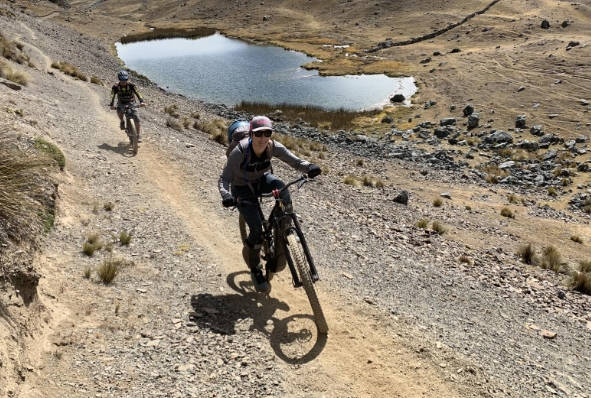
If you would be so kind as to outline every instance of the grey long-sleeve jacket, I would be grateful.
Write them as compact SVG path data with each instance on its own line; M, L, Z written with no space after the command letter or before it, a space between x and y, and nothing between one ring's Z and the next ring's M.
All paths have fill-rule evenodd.
M220 177L218 183L219 190L222 198L227 198L232 196L230 190L230 185L239 186L243 186L248 185L248 182L254 183L270 170L271 166L270 159L275 156L295 169L303 173L307 173L311 163L307 161L300 159L287 149L283 144L272 140L272 145L270 145L270 153L266 161L258 163L250 163L252 156L249 156L251 149L249 145L250 138L245 138L233 149L228 158L226 164Z

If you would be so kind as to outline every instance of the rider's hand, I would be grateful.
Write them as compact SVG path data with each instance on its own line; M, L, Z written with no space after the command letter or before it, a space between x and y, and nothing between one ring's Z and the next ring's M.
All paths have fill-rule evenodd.
M230 195L222 199L222 205L225 207L231 207L236 205L236 199Z
M111 110L115 110L116 108L116 106L111 105L110 108Z
M140 102L140 107L145 107L148 105L144 102L142 102L141 104Z
M314 178L321 174L321 169L315 164L310 164L309 169L308 167L308 172L307 174L309 178Z

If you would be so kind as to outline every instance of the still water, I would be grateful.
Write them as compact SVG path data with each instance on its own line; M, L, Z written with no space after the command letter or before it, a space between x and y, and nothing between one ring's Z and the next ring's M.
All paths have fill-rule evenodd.
M225 104L232 107L242 101L322 106L327 109L343 108L357 110L377 107L386 104L393 94L400 93L407 98L417 90L412 77L392 78L383 75L337 76L321 77L317 71L302 70L301 65L317 60L304 54L272 46L250 44L217 34L197 39L168 39L125 44L117 43L118 54L127 66L170 91L207 102Z

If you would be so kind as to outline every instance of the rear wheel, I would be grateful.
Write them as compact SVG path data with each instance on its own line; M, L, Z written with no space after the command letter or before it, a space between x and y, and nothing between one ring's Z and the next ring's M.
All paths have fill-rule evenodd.
M129 136L133 154L136 155L138 151L138 147L137 134L135 127L135 122L132 122L132 119L128 119L127 122Z
M310 269L302 246L295 233L292 233L287 236L287 246L286 248L289 252L297 271L301 282L307 295L312 308L317 328L319 333L324 334L328 333L328 325L318 298L310 273Z

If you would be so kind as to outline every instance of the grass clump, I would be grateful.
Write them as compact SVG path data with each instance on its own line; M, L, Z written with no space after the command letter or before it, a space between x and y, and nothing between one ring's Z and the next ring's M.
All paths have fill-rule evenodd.
M2 33L0 33L0 52L3 58L13 61L19 64L26 65L30 67L34 66L31 62L29 56L23 52L24 46L23 44L18 42L9 40L4 37Z
M92 270L90 266L85 266L83 272L83 276L85 279L89 279L91 278Z
M580 270L583 272L591 273L591 260L582 260L584 261L580 261L579 266L580 264Z
M442 222L438 221L433 221L431 227L432 229L440 235L441 235L445 234L448 230Z
M486 177L485 180L490 183L495 184L499 183L501 179L509 175L507 171L499 168L498 166L493 164L489 164L480 168L482 172L486 173Z
M359 180L354 176L352 175L348 175L344 178L343 182L348 185L355 186L353 187L358 187L360 184Z
M51 67L57 69L61 71L65 74L73 77L80 80L84 81L88 81L88 77L81 72L77 67L68 63L63 61L52 62Z
M25 73L17 71L11 68L6 62L0 61L0 77L1 77L12 82L23 86L27 86L29 82L29 76Z
M164 112L174 118L178 118L180 115L179 111L178 113L178 108L176 104L172 104L174 105L166 106L164 108Z
M458 259L458 260L460 263L464 263L470 265L472 264L472 260L466 255L461 255Z
M30 142L26 143L27 149L21 149L22 144L14 133L9 132L9 128L0 126L0 245L0 257L8 243L33 243L46 222L47 213L53 211L53 205L48 198L47 189L52 186L47 175L47 167L51 166L53 161L43 154L35 150Z
M236 110L261 115L268 115L272 114L279 109L282 111L281 120L298 123L303 120L315 127L325 127L331 130L348 130L354 127L357 120L364 118L372 118L382 112L378 110L360 111L350 111L343 108L336 110L328 110L321 107L304 105L296 105L284 104L276 105L260 102L252 102L244 101L235 107Z
M437 198L432 202L434 203L432 203L434 207L441 207L443 204L443 200L441 198Z
M416 223L416 226L420 228L425 229L428 227L429 221L427 219L423 218Z
M561 261L561 256L559 252L555 246L549 245L543 249L542 256L541 260L539 265L545 269L549 269L555 272L559 272L562 268Z
M90 78L90 82L97 85L102 86L104 86L104 84L102 80L97 76L93 76Z
M505 207L503 207L500 214L504 217L515 219L515 214L509 208Z
M362 182L363 185L368 187L377 188L383 188L385 184L383 180L369 176L367 176L367 175L363 177Z
M48 155L48 156L56 161L61 171L64 169L66 164L66 160L64 155L62 151L54 144L47 141L38 137L34 139L34 145L36 149Z
M549 196L554 196L554 197L558 195L558 193L555 187L549 187L547 192Z
M119 239L121 245L129 246L132 236L132 233L128 233L128 232L124 230L120 232Z
M177 131L181 131L183 130L183 126L182 122L173 117L169 117L166 121L166 126L171 128Z
M518 249L517 253L519 257L524 264L533 265L536 257L535 255L535 251L530 242L529 244L520 246Z
M470 205L465 205L465 210L469 211L473 210L472 209Z
M578 272L574 271L567 283L570 288L576 291L578 291L584 294L591 295L591 273L583 271Z
M108 211L112 211L115 207L115 205L114 203L109 201L110 202L106 202L103 206L104 210Z
M581 244L583 244L583 241L581 237L577 235L572 235L570 238L573 242Z
M510 194L509 194L507 198L508 202L512 204L516 204L520 202L520 200L518 196L516 194L512 193Z
M110 284L119 273L122 267L125 263L125 261L121 259L110 257L103 260L103 261L96 271L100 281L106 285Z
M356 165L360 167L364 165L364 159L358 159L356 163Z
M95 251L102 249L104 245L100 237L100 234L96 233L93 233L89 235L88 234L86 242L83 245L83 253L90 257L91 256L93 255Z

